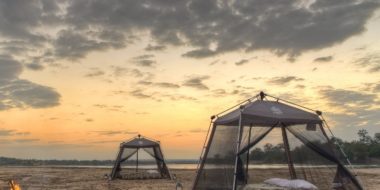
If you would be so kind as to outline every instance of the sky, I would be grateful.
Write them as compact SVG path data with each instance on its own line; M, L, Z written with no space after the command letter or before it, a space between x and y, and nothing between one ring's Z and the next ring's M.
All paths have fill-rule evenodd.
M367 129L371 135L380 131L380 2L376 0L166 0L83 0L79 1L61 0L2 0L0 7L0 156L43 159L114 159L120 142L140 134L160 141L167 159L199 159L210 121L210 116L255 95L261 91L322 111L336 136L346 140L355 140L359 129Z

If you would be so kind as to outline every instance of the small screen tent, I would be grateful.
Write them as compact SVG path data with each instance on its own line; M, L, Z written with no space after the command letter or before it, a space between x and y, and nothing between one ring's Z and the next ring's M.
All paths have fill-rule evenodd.
M290 180L306 181L314 185L320 190L363 190L362 186L354 175L346 167L349 162L340 151L325 132L326 125L320 111L311 112L306 108L262 93L229 110L229 112L212 117L211 128L201 156L193 189L200 190L227 190L244 189L249 186L253 189L263 189L268 185L265 181L275 178Z
M111 179L117 179L115 178L124 179L160 179L164 178L171 179L171 175L169 170L166 164L159 142L154 140L149 139L140 135L120 144L120 148L111 173Z

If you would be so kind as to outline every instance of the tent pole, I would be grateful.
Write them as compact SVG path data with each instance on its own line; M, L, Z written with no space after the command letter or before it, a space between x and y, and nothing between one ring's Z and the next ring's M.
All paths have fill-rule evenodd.
M120 147L116 160L114 164L114 166L111 173L111 179L114 179L116 176L116 174L120 166L120 161L124 148L122 147Z
M138 155L139 151L139 148L137 148L137 150L136 155L137 153L136 158L136 173L138 171L139 157L139 153Z
M213 140L214 135L216 130L217 125L215 123L211 122L212 126L211 133L210 131L210 136L208 137L207 146L206 146L204 151L200 158L200 165L197 170L196 173L196 177L193 184L192 190L196 190L196 186L201 174L200 172L203 168L205 163L205 159L206 159L212 142ZM207 136L206 139L207 141Z
M291 178L292 179L297 179L296 174L293 163L291 156L289 145L289 144L287 136L286 130L284 125L281 126L281 127L283 139L284 145L285 150L288 162L288 166Z
M240 146L243 129L242 118L242 114L244 107L245 106L240 106L239 126L238 133L238 137L236 143L235 161L234 173L233 186L233 190L236 190L237 188L237 169L239 156L238 152L239 153Z
M246 179L246 183L245 181L246 185L248 183L248 179L249 165L249 161L250 157L249 159L250 154L249 152L250 148L249 147L247 151L246 170L246 177L247 175ZM248 139L248 146L250 143L251 133L252 125L251 123L249 130Z

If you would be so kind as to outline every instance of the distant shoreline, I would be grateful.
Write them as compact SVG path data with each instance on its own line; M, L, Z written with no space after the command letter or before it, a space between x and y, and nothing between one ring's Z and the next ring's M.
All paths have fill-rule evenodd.
M52 159L48 160L30 159L8 158L10 157L0 157L0 166L39 166L39 165L43 166L47 165L56 166L71 166L69 165L76 166L112 166L114 162L114 160L74 160L76 159L68 160L64 160ZM198 164L199 160L189 159L168 159L165 161L169 164ZM151 160L140 160L140 164L154 164L156 163Z
M41 167L64 168L112 168L113 164L114 164L114 160L49 160L27 159L23 159L4 157L0 157L0 167ZM196 169L198 164L199 160L187 159L170 159L166 161L170 168L177 169ZM250 168L253 167L287 167L287 165L279 164L272 164L269 163L265 164L250 164ZM352 166L355 168L380 168L380 164L353 164ZM144 168L144 164L148 168L156 163L151 161L141 160L140 162L141 166L140 167ZM131 166L128 167L134 167L133 164L135 162L131 162Z

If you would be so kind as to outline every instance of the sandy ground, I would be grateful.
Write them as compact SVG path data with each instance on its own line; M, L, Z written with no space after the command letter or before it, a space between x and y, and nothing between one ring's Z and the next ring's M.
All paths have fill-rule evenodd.
M110 172L110 169L92 168L60 168L38 167L0 167L0 189L9 189L8 184L8 180L13 179L18 182L23 190L61 189L76 190L84 189L113 190L129 189L132 190L143 189L174 190L176 185L176 181L164 179L142 180L119 180L109 181L105 179L104 175ZM375 169L359 169L357 170L366 189L373 190L380 189L380 168ZM172 172L182 184L185 189L191 189L191 188L195 175L195 170L172 170Z

